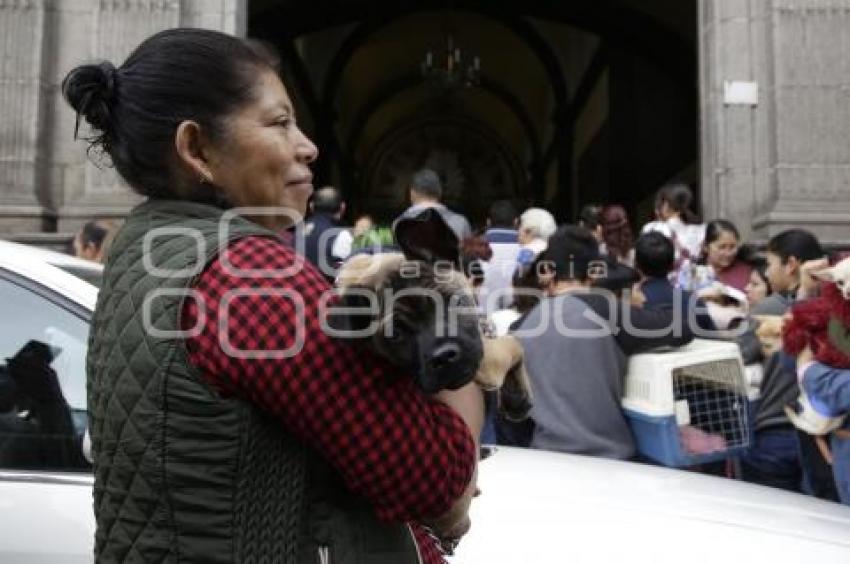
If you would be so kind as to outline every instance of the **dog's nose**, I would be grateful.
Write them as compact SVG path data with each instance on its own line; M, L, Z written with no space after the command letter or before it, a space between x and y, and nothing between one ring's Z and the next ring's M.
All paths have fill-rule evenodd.
M439 369L454 364L460 359L461 351L459 345L453 342L445 342L436 346L432 352L429 361L429 365L434 369Z

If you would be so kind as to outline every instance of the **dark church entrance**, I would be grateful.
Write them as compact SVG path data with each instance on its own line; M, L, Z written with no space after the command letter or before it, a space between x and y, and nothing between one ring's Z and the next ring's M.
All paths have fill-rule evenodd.
M342 189L354 213L367 212L387 220L406 206L406 181L413 170L428 165L443 176L446 202L480 224L491 201L508 197L521 205L545 205L562 221L572 221L581 205L593 202L624 203L636 222L649 217L653 191L663 183L675 179L695 184L698 172L696 0L496 1L367 1L345 0L306 2L251 0L247 35L273 43L283 54L283 75L297 106L299 122L320 146L316 185L332 184Z

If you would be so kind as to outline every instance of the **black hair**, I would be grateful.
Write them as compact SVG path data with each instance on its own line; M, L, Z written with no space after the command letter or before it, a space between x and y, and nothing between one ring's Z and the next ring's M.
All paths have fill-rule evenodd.
M312 199L313 211L316 213L334 214L340 211L343 203L343 199L341 193L333 187L327 186L318 190L313 194Z
M581 209L577 221L578 225L590 230L594 230L599 226L602 209L602 206L597 204L586 204Z
M109 61L78 66L69 72L62 82L62 95L77 114L75 137L79 134L80 117L84 118L96 133L87 139L90 150L103 150L119 173L137 193L153 198L175 197L174 177L171 173L175 131L184 120L196 121L211 139L220 139L224 136L223 118L252 100L259 69L274 70L275 62L265 47L219 32L201 29L179 28L162 31L143 41L118 69Z
M604 206L599 215L599 219L603 235L602 239L606 246L608 254L616 258L621 259L627 257L630 253L634 245L634 239L627 212L621 205L614 204Z
M747 262L751 267L753 272L757 273L758 277L767 285L767 293L768 295L772 293L772 288L767 275L768 264L766 258L760 255L753 254L755 255L750 256Z
M439 175L433 169L424 168L414 173L411 178L410 183L410 187L417 193L421 195L438 201L442 196L442 186Z
M108 235L109 231L103 224L95 220L92 220L84 224L80 232L80 242L82 246L92 245L99 249Z
M694 199L693 193L689 186L683 183L673 183L664 186L659 191L656 197L656 205L660 207L662 203L666 202L673 211L679 213L682 221L687 224L694 224L699 223L699 218L691 209Z
M523 316L527 315L543 298L543 293L538 275L541 269L540 264L543 256L539 255L531 264L523 266L519 266L514 273L512 281L512 287L520 290L513 295L513 307Z
M723 219L714 219L706 224L704 239L704 245L708 245L718 240L723 232L727 232L732 233L739 242L741 239L740 234L736 226L730 221Z
M516 208L509 200L497 200L490 205L488 216L492 228L493 227L514 228L518 215Z
M755 251L752 247L742 242L739 230L731 221L723 219L714 219L706 224L701 254L698 260L698 264L706 264L708 256L708 246L718 240L723 233L726 232L733 234L739 245L735 260L739 260L748 261Z
M659 232L648 232L640 236L635 243L635 266L644 276L660 278L666 277L675 265L675 248L671 240Z
M790 257L794 257L800 262L804 262L821 258L826 255L818 240L811 232L802 229L796 228L784 231L776 235L769 240L766 247L767 252L773 253L781 258L783 264L787 262Z
M586 281L590 276L593 261L602 261L599 252L599 243L587 229L573 225L564 225L556 230L554 234L549 238L546 250L541 253L541 261L547 261L550 266L554 268L554 279L559 280L571 280Z

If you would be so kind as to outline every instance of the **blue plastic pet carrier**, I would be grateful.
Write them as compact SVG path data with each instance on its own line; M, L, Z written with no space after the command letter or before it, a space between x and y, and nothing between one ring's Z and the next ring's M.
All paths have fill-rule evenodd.
M634 355L629 360L625 385L624 410L634 435L638 451L643 455L666 466L683 467L720 460L740 454L751 444L752 414L751 398L738 346L731 342L696 339L686 346L667 352L657 352Z

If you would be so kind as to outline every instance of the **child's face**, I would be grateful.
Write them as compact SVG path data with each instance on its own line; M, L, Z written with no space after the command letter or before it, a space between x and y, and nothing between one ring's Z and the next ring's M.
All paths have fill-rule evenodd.
M788 257L787 261L783 262L781 256L769 251L766 255L768 265L766 273L770 285L775 292L786 292L795 288L799 285L799 277L798 264L795 257Z
M752 270L749 280L745 288L749 305L754 306L766 297L768 293L768 286L766 281L759 275L758 271Z

